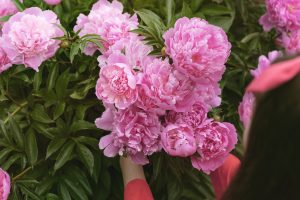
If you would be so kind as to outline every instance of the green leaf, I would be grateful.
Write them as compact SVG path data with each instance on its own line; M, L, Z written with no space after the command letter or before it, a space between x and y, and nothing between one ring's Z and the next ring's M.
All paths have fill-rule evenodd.
M36 163L38 156L38 148L35 133L33 129L29 129L26 135L26 144L25 149L29 163L32 165Z
M55 139L51 140L51 141L48 146L47 148L46 159L48 159L51 155L59 150L63 145L66 141L68 139L64 138L57 138L59 139Z
M60 151L60 152L57 158L55 163L54 168L55 171L62 167L67 161L71 158L75 144L73 141L70 141L66 143Z
M71 195L74 199L83 200L88 200L88 198L85 192L81 187L77 187L77 186L76 182L71 181L67 178L63 180L67 187L72 191Z
M19 147L22 149L24 148L24 135L21 131L21 129L19 125L15 120L14 118L11 118L9 122L10 126L10 132L13 133L13 138L18 146Z
M88 145L89 145L96 150L98 149L98 142L100 142L96 139L92 137L84 136L80 136L75 139L75 140L80 143L82 143Z
M14 154L9 157L9 159L0 167L4 170L7 171L10 167L12 165L19 159L22 157L22 154L16 153L18 154Z
M184 1L183 0L183 4L181 12L181 16L184 17L184 16L190 18L192 17L193 13L193 12L189 5Z
M64 183L60 183L59 185L59 189L60 195L62 198L62 200L72 200L71 197L69 190L67 189Z
M174 0L166 0L166 4L167 18L167 25L169 26L173 20L175 12L175 4Z
M55 88L56 90L57 96L60 98L62 98L66 96L66 92L69 82L70 79L69 68L65 71L58 77Z
M96 127L94 123L91 123L87 121L81 120L77 120L79 121L74 121L70 128L71 132L76 132L82 130L92 130L96 129Z
M5 148L1 150L0 153L0 165L3 163L6 158L12 151L13 150L9 148Z
M15 5L19 11L24 11L25 10L25 6L18 0L12 0L12 1Z
M52 65L51 68L50 68L48 77L47 82L47 88L49 92L55 85L58 73L58 66L56 63L53 67Z
M88 170L89 170L90 174L94 173L93 172L94 162L94 158L92 153L86 146L79 143L78 142L76 150L79 156L79 157Z
M232 10L231 10L227 7L221 5L213 4L208 4L210 5L203 6L201 10L201 12L205 15L212 16L214 17L218 15L225 15L232 14Z
M53 178L48 177L42 181L41 182L36 188L35 192L39 195L41 195L51 190L52 187L55 182L55 179Z
M12 143L12 135L8 133L8 130L7 132L6 127L3 121L0 120L0 131L4 137L7 141L7 142Z
M54 111L53 118L55 120L63 114L65 109L66 105L64 102L61 102L57 104Z
M59 197L57 195L50 193L49 192L46 196L46 200L59 200Z
M52 123L54 122L49 116L44 108L41 104L36 104L35 108L34 109L31 114L31 117L36 121L43 123Z
M80 48L80 44L76 42L75 42L73 43L72 44L70 50L70 60L72 64L74 59L74 58L79 52Z
M50 139L53 139L54 137L54 135L50 132L49 131L45 124L37 123L39 122L34 122L32 125L32 126L37 132L37 133L41 134Z
M12 15L6 15L8 16L0 17L0 22L5 22L9 20Z
M38 196L40 195L38 195L34 192L33 192L28 188L26 188L28 187L22 184L19 185L19 186L23 192L33 199L37 200L41 200L42 199Z

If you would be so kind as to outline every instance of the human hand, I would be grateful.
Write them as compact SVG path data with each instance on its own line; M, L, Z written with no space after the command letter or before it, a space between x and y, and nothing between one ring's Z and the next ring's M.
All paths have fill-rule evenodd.
M136 165L138 164L133 163L129 157L121 157L120 160L120 164L123 177L124 184L125 186L131 181L135 179L141 179L145 180L145 176L144 174L143 167L140 165Z

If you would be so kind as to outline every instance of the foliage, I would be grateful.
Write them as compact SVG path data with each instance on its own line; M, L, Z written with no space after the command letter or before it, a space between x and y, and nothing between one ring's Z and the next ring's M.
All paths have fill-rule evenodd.
M98 148L98 141L103 133L94 126L94 119L102 114L103 108L100 102L94 94L94 89L99 70L96 57L88 57L80 52L88 42L94 42L101 48L100 38L94 35L88 35L84 38L79 39L76 33L71 32L79 14L88 12L95 0L63 0L62 4L54 7L49 7L40 0L24 0L24 7L38 6L44 9L52 9L58 14L66 33L62 40L61 48L55 57L45 62L37 73L23 67L14 67L0 75L0 165L3 169L8 171L12 178L12 191L10 199L17 200L29 199L66 200L72 199L76 200L95 199L101 200L122 199L123 185L117 158L113 159L105 158ZM257 22L264 11L264 6L252 0L122 0L127 12L136 11L143 23L135 32L144 35L147 43L156 46L152 54L163 54L163 46L162 33L180 17L184 16L205 18L211 23L220 26L227 32L233 47L231 56L227 65L227 70L221 83L223 91L223 99L222 106L212 112L211 116L218 120L225 120L235 124L241 134L242 129L237 112L237 108L244 92L245 85L250 81L249 70L256 67L258 56L276 48L272 45L275 33L264 33ZM208 177L193 169L188 160L168 157L162 153L151 156L151 164L144 168L156 199L164 200L189 199L213 199L213 193ZM235 152L237 156L242 156L242 148L239 144ZM18 9L24 9L21 3Z

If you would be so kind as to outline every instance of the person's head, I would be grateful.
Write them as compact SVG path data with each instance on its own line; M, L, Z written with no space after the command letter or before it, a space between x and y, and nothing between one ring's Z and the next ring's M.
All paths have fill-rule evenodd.
M300 191L299 187L300 183L300 75L297 75L295 78L269 91L257 96L255 109L248 135L246 151L239 171L229 188L224 195L223 200L277 200L291 200L300 199Z

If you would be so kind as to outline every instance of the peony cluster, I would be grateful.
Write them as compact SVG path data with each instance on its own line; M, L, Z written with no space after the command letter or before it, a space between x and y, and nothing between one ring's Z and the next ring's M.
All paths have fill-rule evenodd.
M122 39L129 39L133 35L130 31L137 28L138 24L138 19L136 15L131 16L127 13L123 13L123 5L119 2L117 0L113 0L111 3L107 0L100 0L94 4L88 16L80 14L77 20L76 26L74 28L74 32L80 31L78 35L83 36L89 34L96 34L106 41L104 43L105 50L108 50L110 46L114 45L118 41ZM86 55L93 55L97 50L97 46L91 43L90 42L84 51Z
M288 54L294 54L300 52L300 41L299 43L300 33L299 31L300 27L300 0L266 0L266 6L267 12L260 18L259 22L263 27L265 31L269 31L274 27L280 35L278 39L278 43L285 48Z
M241 122L242 122L245 128L249 126L252 117L255 101L255 97L253 93L246 92L241 103L240 104L238 110ZM259 57L258 64L257 68L255 70L251 70L251 75L255 78L259 77L263 71L271 65L274 61L282 56L282 53L279 51L271 51L273 52L269 52L268 57L267 57L263 55Z
M12 16L3 26L2 31L2 35L0 38L0 71L3 71L13 64L22 64L37 71L42 62L54 56L59 47L59 41L52 38L59 37L64 35L63 31L56 25L60 24L55 13L49 10L43 11L39 8L33 7L27 9Z
M6 172L0 168L0 199L3 200L7 200L10 192L10 176L6 173L8 172Z
M237 142L236 130L228 123L215 122L207 117L208 112L213 108L220 105L221 101L219 96L221 92L219 82L225 70L225 64L230 53L231 46L225 33L221 28L211 25L207 21L196 18L191 19L182 18L177 21L174 28L169 29L163 36L165 40L166 58L149 56L152 49L143 42L142 37L130 31L139 25L135 15L131 17L123 11L122 5L115 0L111 3L106 0L101 0L96 3L88 16L80 15L75 30L81 29L81 36L88 34L99 34L104 40L105 49L98 58L100 69L99 77L96 87L96 95L103 103L106 110L95 122L98 128L111 132L100 139L99 147L104 150L104 155L111 157L118 155L129 156L135 163L144 164L149 163L148 156L163 149L170 156L191 157L194 167L208 173L221 165ZM98 49L91 45L86 49L86 53L91 55Z

